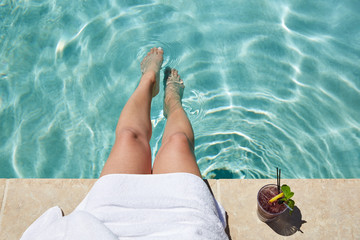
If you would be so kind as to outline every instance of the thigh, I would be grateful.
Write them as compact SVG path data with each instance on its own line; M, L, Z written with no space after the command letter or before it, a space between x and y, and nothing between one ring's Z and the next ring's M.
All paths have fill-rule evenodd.
M202 177L198 167L193 150L193 147L185 135L181 133L177 133L169 137L167 141L163 144L159 150L155 159L153 170L153 174L169 173L184 172L191 173L200 177Z
M141 138L133 132L129 130L125 130L118 134L117 133L116 139L110 154L104 166L100 177L109 174L123 173L124 174L151 174L151 152L149 144L146 139Z

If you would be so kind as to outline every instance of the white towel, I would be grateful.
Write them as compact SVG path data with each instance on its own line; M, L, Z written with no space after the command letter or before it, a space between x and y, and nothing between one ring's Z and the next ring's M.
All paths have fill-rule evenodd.
M58 207L51 208L32 224L23 235L21 240L36 239L102 239L106 240L121 239L228 239L224 229L226 225L224 210L215 200L203 180L194 175L186 173L174 173L170 174L144 175L122 174L113 174L104 176L97 181L85 198L71 214L65 217L61 217L61 211Z

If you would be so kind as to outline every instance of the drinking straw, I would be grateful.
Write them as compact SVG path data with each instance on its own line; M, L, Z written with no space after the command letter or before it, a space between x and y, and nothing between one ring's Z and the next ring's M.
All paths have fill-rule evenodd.
M281 177L281 169L279 169L279 177L278 190L279 194L280 192L280 187L281 183L280 185Z
M279 178L279 171L278 167L276 168L277 172L277 183L278 193L280 193L280 189Z

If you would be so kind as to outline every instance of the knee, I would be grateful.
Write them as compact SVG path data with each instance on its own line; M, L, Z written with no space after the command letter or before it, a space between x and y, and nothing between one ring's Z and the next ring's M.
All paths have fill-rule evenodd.
M130 142L135 141L145 141L146 143L146 139L139 133L134 129L130 128L122 128L124 129L116 130L116 138L117 140Z
M180 132L176 133L175 133L168 137L167 141L166 139L166 144L170 144L177 147L178 148L191 147L189 148L193 149L193 143L184 133Z

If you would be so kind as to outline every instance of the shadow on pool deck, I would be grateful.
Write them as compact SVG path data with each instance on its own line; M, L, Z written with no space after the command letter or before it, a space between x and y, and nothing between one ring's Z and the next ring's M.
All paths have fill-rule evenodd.
M271 228L277 233L283 236L289 236L294 234L298 231L302 233L301 226L307 221L303 220L302 221L302 216L301 212L299 208L295 206L293 212L290 216L289 210L288 210L274 221L266 224Z

